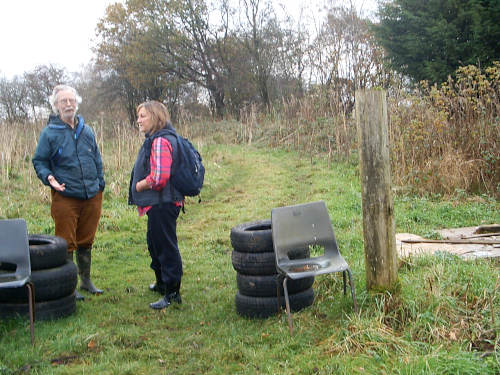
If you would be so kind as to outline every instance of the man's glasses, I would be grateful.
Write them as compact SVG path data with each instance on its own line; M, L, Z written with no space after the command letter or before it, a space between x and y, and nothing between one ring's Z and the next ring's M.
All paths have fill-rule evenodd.
M68 98L64 99L59 99L58 102L62 104L68 103L70 104L74 104L76 103L76 99L71 98Z

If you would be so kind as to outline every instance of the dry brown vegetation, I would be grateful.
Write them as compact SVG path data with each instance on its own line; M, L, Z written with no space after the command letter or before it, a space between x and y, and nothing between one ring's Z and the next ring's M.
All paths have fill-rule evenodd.
M407 94L391 92L388 96L393 180L395 185L414 193L451 195L459 193L483 193L499 197L500 186L500 62L482 72L478 67L470 66L459 69L456 80L450 80L441 87L427 87L424 82L417 93ZM330 161L355 158L357 148L355 120L335 94L319 91L304 98L291 98L285 101L270 114L261 114L254 105L241 112L240 121L231 120L215 122L203 120L181 111L177 127L180 133L194 140L201 146L212 143L247 143L295 150L307 158L326 157ZM29 181L36 177L30 163L42 124L0 124L2 134L0 168L0 179L4 184L19 174L28 176ZM113 174L132 163L141 140L136 130L114 115L113 120L104 120L94 126L102 149L107 173ZM112 185L110 189L119 191L122 187Z
M499 197L500 191L500 63L496 63L483 72L474 65L458 69L456 81L451 79L441 87L429 87L423 82L419 91L410 94L391 91L388 97L392 170L394 184L415 193L451 195L462 192L473 193L479 192ZM330 160L337 158L350 158L356 151L356 125L353 116L348 115L335 96L325 92L300 99L292 99L286 102L271 116L257 116L253 113L242 117L241 141L248 142L258 139L273 147L284 147L301 151L306 157L325 156Z
M475 65L458 69L456 80L450 80L440 88L434 86L429 88L423 82L421 95L417 97L413 96L399 101L391 100L391 139L395 182L399 185L411 185L416 191L450 194L460 191L482 191L492 195L499 195L500 188L500 62L482 72Z

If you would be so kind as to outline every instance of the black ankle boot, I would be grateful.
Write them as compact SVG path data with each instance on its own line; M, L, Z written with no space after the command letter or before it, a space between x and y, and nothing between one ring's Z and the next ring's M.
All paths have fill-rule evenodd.
M153 303L150 303L150 308L158 310L164 309L168 307L173 301L179 304L183 303L179 292L175 291L168 294L167 294L157 301Z

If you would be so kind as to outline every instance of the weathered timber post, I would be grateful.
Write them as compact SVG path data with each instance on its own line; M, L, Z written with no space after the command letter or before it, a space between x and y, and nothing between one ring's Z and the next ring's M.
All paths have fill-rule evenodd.
M397 255L396 250L394 210L391 188L391 182L386 94L385 90L358 90L355 95L355 109L358 132L361 175L363 216L364 246L365 253L367 289L376 291L391 290L396 286L397 278Z

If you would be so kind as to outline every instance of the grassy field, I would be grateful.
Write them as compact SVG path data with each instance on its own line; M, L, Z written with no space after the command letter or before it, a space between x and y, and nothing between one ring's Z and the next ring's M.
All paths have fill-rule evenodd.
M201 204L191 198L178 222L178 231L185 272L181 289L183 304L158 313L147 306L158 297L146 288L153 279L145 239L146 223L126 201L129 171L136 153L127 154L118 147L104 150L107 186L102 216L95 245L93 275L95 284L105 289L103 296L87 296L86 302L78 302L76 315L55 321L36 323L36 345L31 347L28 320L23 318L0 322L0 374L354 374L500 374L499 343L499 262L494 260L463 261L453 256L422 257L403 261L399 270L400 292L394 295L366 293L362 229L362 215L358 168L355 164L315 161L292 152L272 151L252 147L208 144L202 147L207 173ZM326 200L341 252L353 271L360 313L354 314L350 297L342 295L342 277L338 274L318 277L313 287L316 297L312 306L294 315L295 335L289 336L286 314L261 320L243 318L236 313L234 298L237 290L234 270L231 263L230 229L243 222L269 218L272 207L312 201ZM472 197L464 196L446 200L430 197L396 196L395 201L397 231L430 236L438 228L500 223L499 201L484 196ZM25 217L30 233L54 233L50 217L48 192L31 173L13 173L0 196L0 218ZM109 166L111 158L122 153L120 165ZM25 170L29 171L30 158L24 158Z

